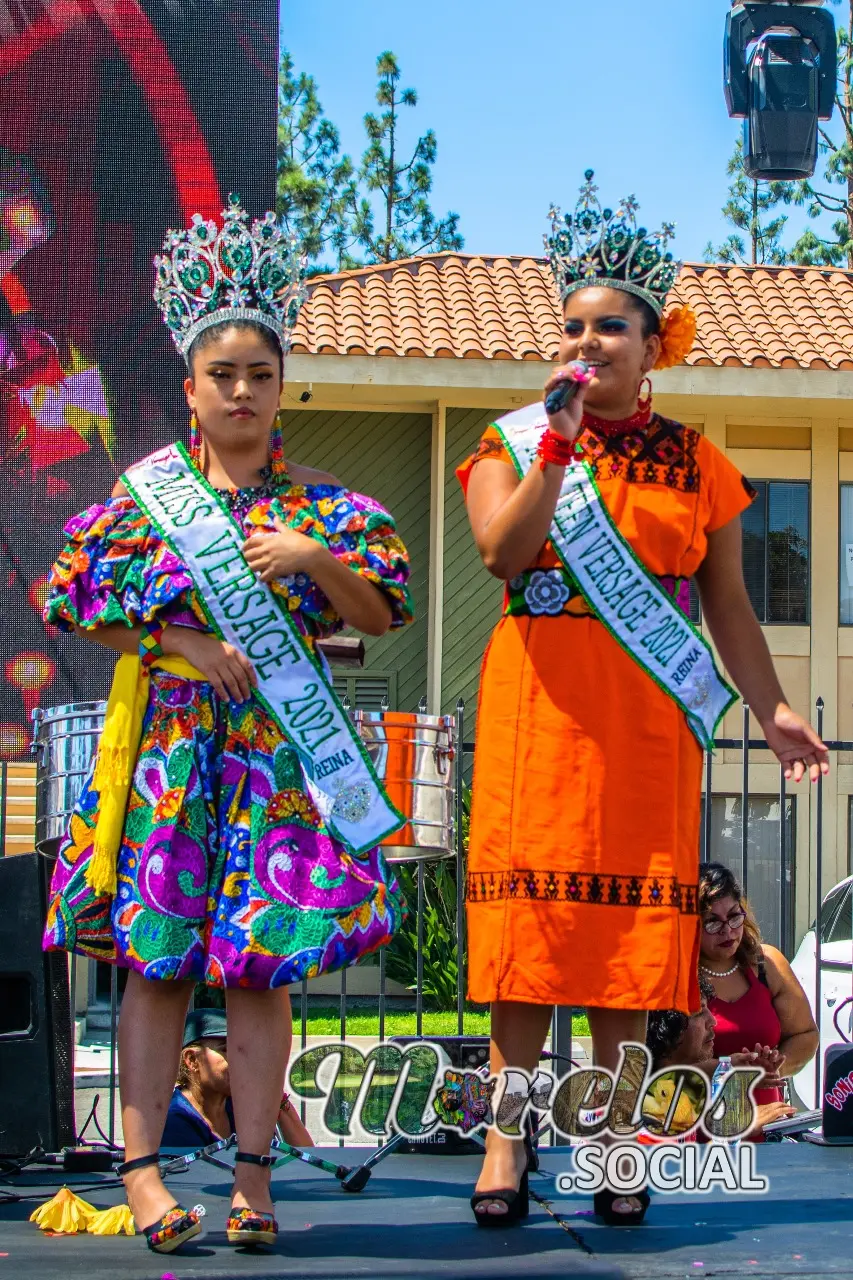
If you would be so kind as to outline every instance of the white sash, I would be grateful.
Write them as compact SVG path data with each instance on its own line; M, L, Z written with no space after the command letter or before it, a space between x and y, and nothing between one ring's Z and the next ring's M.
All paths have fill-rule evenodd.
M647 570L617 527L599 493L589 465L577 459L567 467L549 536L557 555L593 611L620 645L682 709L692 730L703 749L712 749L717 725L738 696L717 671L710 646L655 577ZM495 424L521 477L533 464L541 437L549 422L542 405L533 405L505 416Z
M245 653L253 664L259 683L253 694L277 724L298 755L309 792L327 828L355 854L363 854L406 822L391 803L353 726L326 677L320 661L312 653L282 600L255 574L242 555L245 534L192 463L184 447L177 443L157 452L129 470L123 479L129 492L191 574L215 635Z

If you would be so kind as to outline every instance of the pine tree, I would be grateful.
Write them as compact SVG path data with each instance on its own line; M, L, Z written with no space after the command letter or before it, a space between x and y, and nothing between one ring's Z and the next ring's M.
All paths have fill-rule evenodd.
M460 249L465 242L458 232L459 215L451 212L439 220L431 210L428 198L432 185L431 168L436 161L437 143L432 129L419 137L404 163L400 158L404 148L400 137L402 109L418 105L415 89L399 89L400 69L394 53L386 51L377 58L378 83L376 97L381 113L365 115L364 124L368 139L359 173L359 180L367 194L350 201L353 241L365 249L371 262L386 262L424 252Z
M289 232L298 238L309 258L316 263L329 249L336 258L335 268L316 266L308 273L339 268L347 245L351 242L349 211L356 197L354 166L350 157L341 153L339 131L323 114L314 77L304 73L295 74L292 56L284 49L281 59L278 96L277 195L278 212Z
M788 259L788 254L780 241L787 219L783 213L767 221L762 220L781 203L791 197L787 189L791 185L778 182L759 182L748 177L744 171L743 142L739 138L727 166L727 173L735 179L729 187L729 198L722 211L724 216L739 232L728 236L724 243L716 248L709 242L705 251L705 260L732 264L741 263L783 265Z
M830 189L820 189L810 180L792 184L791 202L806 207L810 217L816 219L828 213L835 216L827 235L821 236L816 230L806 229L792 249L791 260L799 265L842 265L853 270L853 0L848 0L848 26L838 28L838 78L836 101L842 134L833 138L826 127L819 125L819 153L826 158L824 180Z

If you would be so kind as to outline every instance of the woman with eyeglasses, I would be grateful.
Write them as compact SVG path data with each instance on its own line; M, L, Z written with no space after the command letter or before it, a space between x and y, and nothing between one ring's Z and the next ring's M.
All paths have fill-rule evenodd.
M763 1066L765 1078L755 1092L756 1104L783 1101L782 1079L793 1076L815 1055L819 1037L806 994L781 951L762 941L758 924L737 880L728 868L718 863L706 863L700 869L699 908L702 925L700 937L700 973L711 981L715 994L708 1007L716 1020L713 1064L722 1056L731 1056L735 1065Z

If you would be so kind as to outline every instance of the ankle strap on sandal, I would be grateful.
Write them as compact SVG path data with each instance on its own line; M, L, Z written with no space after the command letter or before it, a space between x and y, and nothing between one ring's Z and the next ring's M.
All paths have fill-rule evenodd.
M160 1161L159 1153L152 1153L152 1154L136 1158L126 1162L118 1166L117 1171L118 1175L123 1177L127 1174L139 1169L159 1165Z
M235 1157L235 1162L242 1162L249 1163L265 1167L270 1167L276 1163L276 1157L268 1155L260 1155L238 1151Z

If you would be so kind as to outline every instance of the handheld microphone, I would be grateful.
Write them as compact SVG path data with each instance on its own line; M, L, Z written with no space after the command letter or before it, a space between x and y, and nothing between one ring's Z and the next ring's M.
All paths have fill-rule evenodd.
M559 386L553 389L545 399L545 409L548 414L553 415L560 411L577 393L579 386L588 383L593 376L591 368L585 361L577 360L566 366L571 372L571 377L562 381Z

